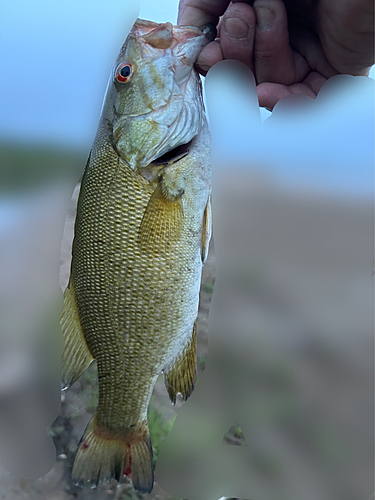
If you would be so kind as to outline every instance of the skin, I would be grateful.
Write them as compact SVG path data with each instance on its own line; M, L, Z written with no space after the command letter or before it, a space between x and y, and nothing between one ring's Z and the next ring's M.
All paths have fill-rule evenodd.
M374 62L374 0L259 0L244 2L221 0L180 0L178 24L202 26L208 22L218 26L218 40L210 43L202 51L197 61L197 67L203 75L216 63L224 59L235 59L244 63L254 72L260 106L272 109L281 98L292 93L303 94L315 98L325 81L336 74L367 75Z

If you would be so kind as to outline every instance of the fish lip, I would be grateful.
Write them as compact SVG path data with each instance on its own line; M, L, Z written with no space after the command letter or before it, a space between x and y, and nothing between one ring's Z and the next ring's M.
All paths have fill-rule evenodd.
M185 30L189 30L194 32L197 33L197 30L200 30L207 40L207 43L214 40L217 36L217 31L216 26L210 23L207 23L207 24L199 26L199 27L191 25L178 25L173 27L176 28L182 28Z
M188 30L199 36L199 31L206 36L207 43L215 39L217 34L216 26L210 23L205 24L200 26L186 25L175 25L169 22L163 23L158 23L140 18L137 18L134 24L130 33L130 36L137 38L139 37L147 39L149 34L156 29L160 29L162 25L167 29L171 31L172 36L177 42L177 38L175 38L175 29L177 34L182 27L185 31Z

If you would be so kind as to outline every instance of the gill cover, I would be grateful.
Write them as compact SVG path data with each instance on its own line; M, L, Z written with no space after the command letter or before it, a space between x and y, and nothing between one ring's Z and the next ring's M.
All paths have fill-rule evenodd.
M145 167L157 158L180 145L190 142L200 131L204 122L204 110L202 98L200 78L193 68L198 55L203 47L216 36L211 26L200 28L185 26L174 26L170 23L161 24L138 19L134 25L118 56L110 82L103 108L103 117L110 122L113 133L113 143L119 154L133 170ZM120 73L122 67L131 68L131 78L127 78L128 68L123 79Z

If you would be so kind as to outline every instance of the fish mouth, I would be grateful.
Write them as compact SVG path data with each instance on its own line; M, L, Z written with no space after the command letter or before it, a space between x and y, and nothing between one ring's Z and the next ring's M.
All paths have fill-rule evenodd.
M199 27L199 28L203 33L206 37L208 41L209 42L214 41L217 36L217 31L216 27L212 24L208 24L204 25Z
M189 25L179 25L173 26L170 22L160 24L155 22L138 18L133 26L132 31L133 36L138 37L142 37L144 41L150 45L161 49L170 47L177 43L181 42L183 38L188 38L193 35L197 35L197 31L201 31L207 39L207 43L214 40L217 35L216 27L212 24L206 24L198 27Z
M176 163L185 157L189 154L189 149L195 137L193 137L189 142L180 145L172 149L155 159L146 167L137 170L146 180L150 181L154 181L160 176L160 172L167 167L172 165Z

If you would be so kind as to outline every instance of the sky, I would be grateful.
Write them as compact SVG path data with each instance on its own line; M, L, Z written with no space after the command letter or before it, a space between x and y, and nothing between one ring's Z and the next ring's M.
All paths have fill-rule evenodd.
M28 142L63 144L88 151L94 138L109 74L119 49L137 16L159 22L170 21L176 23L178 0L164 0L160 2L144 0L140 4L133 0L66 0L60 3L47 0L2 0L0 11L0 55L2 77L0 81L0 140L10 140L21 143ZM263 108L253 122L253 128L249 129L249 116L245 116L240 102L230 101L232 126L228 117L228 105L223 118L216 118L220 123L217 133L222 133L225 140L213 140L224 145L222 156L237 157L239 162L247 161L278 172L282 176L289 172L293 174L299 167L299 159L308 155L309 160L303 169L305 173L314 170L323 182L327 182L327 163L340 157L350 175L345 177L345 183L372 194L373 140L373 98L370 87L365 85L358 91L360 84L355 83L352 90L348 89L340 102L322 105L322 109L331 110L313 124L306 122L307 111L294 113L295 119L285 121L281 105L272 115ZM233 97L234 93L223 92L210 102L220 108L227 99ZM238 95L240 83L232 79L229 83ZM332 173L331 184L337 184L336 166ZM357 98L366 86L365 99ZM306 145L313 136L315 141Z

